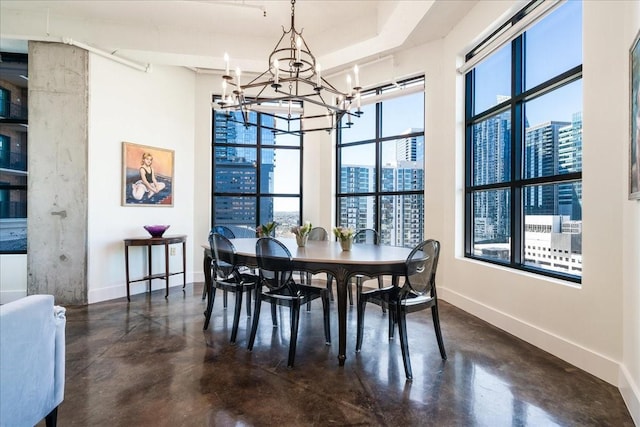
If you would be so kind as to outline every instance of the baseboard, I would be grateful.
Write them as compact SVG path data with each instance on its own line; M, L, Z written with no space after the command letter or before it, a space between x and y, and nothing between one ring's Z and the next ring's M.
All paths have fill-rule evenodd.
M619 389L625 403L636 426L640 426L640 390L637 384L635 384L631 376L624 365L620 367L619 385Z
M202 272L194 272L193 274L192 272L193 282L199 283L200 282L204 283L204 273Z
M463 310L527 342L613 385L619 387L620 365L617 361L568 340L515 317L443 287L438 289L438 297Z
M90 289L88 293L88 303L90 304L126 297L126 285L123 281L123 283L97 289ZM138 282L130 284L130 294L133 295L148 292L148 286L146 282ZM188 271L186 279L187 284L204 280L198 278L205 275L202 272L198 273L189 273ZM183 287L182 276L174 276L170 282L170 288ZM163 280L156 279L152 281L152 291L163 289L165 289L165 284Z

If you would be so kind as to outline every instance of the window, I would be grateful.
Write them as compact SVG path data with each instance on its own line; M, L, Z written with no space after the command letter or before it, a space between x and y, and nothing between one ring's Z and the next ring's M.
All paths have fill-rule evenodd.
M466 99L465 253L468 257L579 282L582 274L581 244L582 226L582 2L569 1L562 4L501 47L487 56L465 75ZM515 24L542 3L532 2L511 20L509 24ZM569 258L550 256L550 252L567 253ZM483 48L481 44L468 57L468 61Z
M362 94L362 116L349 128L340 129L338 133L337 156L337 202L336 223L341 226L349 226L355 229L372 228L378 231L381 243L399 246L414 246L423 240L424 228L424 76L371 90Z
M10 91L4 88L5 87L0 87L0 117L4 118L9 117L10 113Z
M0 64L0 254L7 254L26 253L27 247L27 112L26 106L27 94L27 54L1 52L2 60Z
M230 113L215 111L213 115L213 175L212 224L229 226L238 237L255 236L255 227L273 220L277 222L276 236L288 235L291 227L301 223L302 183L302 136L278 131L278 125L285 121L279 120L277 115L252 112L247 115L249 125L245 127L241 112Z

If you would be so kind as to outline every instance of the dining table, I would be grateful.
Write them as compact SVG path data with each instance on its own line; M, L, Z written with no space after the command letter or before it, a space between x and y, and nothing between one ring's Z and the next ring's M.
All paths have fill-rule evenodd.
M405 275L405 262L412 249L408 248L384 245L362 244L354 243L349 250L343 250L339 241L307 241L305 246L299 248L295 238L278 238L288 249L292 256L294 269L314 274L327 273L335 278L337 289L336 294L338 318L338 360L340 366L344 366L346 359L347 331L347 296L349 280L356 275L361 275L369 277L376 277L380 275L388 275L396 278ZM230 240L235 247L237 264L257 269L256 248L257 238L235 238ZM204 245L204 261L205 285L208 289L211 282L211 253L208 245Z

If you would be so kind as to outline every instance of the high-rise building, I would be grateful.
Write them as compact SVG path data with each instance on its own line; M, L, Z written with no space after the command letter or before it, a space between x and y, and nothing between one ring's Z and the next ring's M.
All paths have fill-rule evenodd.
M581 235L582 231L581 216L581 183L573 183L530 185L523 189L525 251L523 255L526 264L539 265L547 269L572 273L581 272ZM582 114L578 112L573 115L571 122L555 121L544 122L527 128L525 132L522 173L524 178L534 178L581 171L582 165ZM505 112L474 125L474 148L473 165L476 184L499 183L510 175L510 126L509 113ZM508 259L510 237L509 194L507 190L476 192L474 199L474 240L482 254L501 259Z
M559 129L558 155L558 159L560 171L568 173L582 171L582 112L575 112L572 117L572 123ZM559 214L569 216L574 220L581 220L582 204L582 186L580 182L575 184L560 184L558 190L558 194Z
M380 225L379 235L381 243L402 246L414 246L423 239L424 215L424 194L395 194L383 195L379 198L380 208ZM404 192L424 189L424 137L411 136L395 141L395 159L381 167L380 192ZM368 196L356 196L341 199L339 218L339 225L349 225L357 229L374 227L375 219L371 212L376 212L373 205L375 198ZM340 193L368 193L375 187L375 168L371 166L356 166L350 165L341 167ZM402 134L414 134L422 131L422 129L410 129Z
M256 127L243 125L241 120L229 120L227 113L218 112L214 113L214 167L215 223L219 225L243 225L253 228L260 219L266 218L273 219L273 199L268 197L260 198L259 212L257 208L258 198L255 196L259 193L272 193L274 188L273 174L276 158L273 150L262 150L258 152L258 132ZM272 132L261 132L261 144L270 146L274 145L275 137ZM269 116L261 117L263 123L268 126L273 126L274 118ZM250 120L256 121L256 113L250 113ZM256 167L259 158L260 168Z
M511 164L509 160L511 155L511 141L510 137L511 127L510 113L504 112L474 125L473 130L474 147L473 166L475 180L474 185L505 182L511 174ZM510 234L510 219L508 214L510 203L509 194L504 190L476 192L473 200L474 220L474 238L476 243L486 242L508 242Z
M560 172L559 151L559 139L560 129L570 125L568 122L550 121L526 128L525 139L524 168L523 174L525 178L531 178L555 175ZM538 185L525 188L524 193L524 211L526 215L558 215L558 185Z

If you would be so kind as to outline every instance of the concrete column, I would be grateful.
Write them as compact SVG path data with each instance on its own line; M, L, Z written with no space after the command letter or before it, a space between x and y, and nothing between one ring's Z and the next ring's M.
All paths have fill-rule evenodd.
M87 304L87 245L88 203L87 199L88 175L88 52L76 47L57 43L29 42L29 72L28 195L27 294L45 293L54 295L58 304Z

